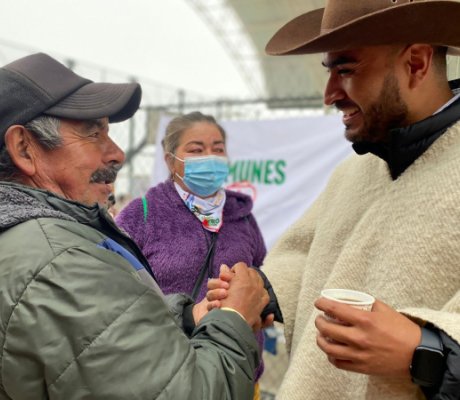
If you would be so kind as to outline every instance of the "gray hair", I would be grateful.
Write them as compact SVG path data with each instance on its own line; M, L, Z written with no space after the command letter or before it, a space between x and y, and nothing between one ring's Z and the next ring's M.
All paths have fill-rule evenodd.
M62 143L62 139L59 131L60 125L60 120L56 118L44 115L40 115L23 126L32 133L39 144L44 148L50 150L59 147ZM0 181L17 181L20 173L10 156L5 145L0 150Z
M203 114L200 112L196 111L172 119L167 126L165 136L162 141L163 150L165 154L170 153L174 154L179 144L181 137L185 130L189 129L196 123L201 122L205 122L213 124L217 127L222 135L224 142L226 141L226 132L213 116Z

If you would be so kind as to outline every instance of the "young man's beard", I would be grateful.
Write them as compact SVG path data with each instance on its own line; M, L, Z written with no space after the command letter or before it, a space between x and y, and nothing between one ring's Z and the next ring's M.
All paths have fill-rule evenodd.
M401 97L398 82L394 74L391 72L386 75L384 80L381 92L377 101L366 110L362 110L364 121L364 126L356 133L349 138L345 132L346 137L353 142L380 142L387 143L390 139L390 130L407 125L408 107Z

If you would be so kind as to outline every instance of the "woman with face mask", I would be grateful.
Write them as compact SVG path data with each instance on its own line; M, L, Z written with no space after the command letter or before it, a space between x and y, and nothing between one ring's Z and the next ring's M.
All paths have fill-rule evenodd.
M250 266L260 267L266 254L266 249L261 233L251 212L252 200L244 194L226 190L222 187L228 175L229 167L226 150L226 133L213 117L197 112L173 118L168 125L162 144L170 176L168 180L150 189L145 196L134 200L123 209L115 220L137 243L149 261L159 285L165 293L187 293L197 301L203 299L207 290L207 278L218 277L221 264L232 265L241 261ZM256 372L256 381L263 372L263 361ZM263 341L261 332L257 337L262 351Z

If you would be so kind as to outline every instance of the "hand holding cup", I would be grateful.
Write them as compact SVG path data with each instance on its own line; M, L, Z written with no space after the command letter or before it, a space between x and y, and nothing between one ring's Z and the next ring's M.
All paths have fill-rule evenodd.
M359 291L347 289L325 289L321 291L321 297L331 300L335 301L342 304L346 304L354 308L367 311L371 311L373 305L375 301L374 297L366 293ZM325 318L336 323L344 324L342 323L344 322L340 320L333 315L326 312L324 314Z

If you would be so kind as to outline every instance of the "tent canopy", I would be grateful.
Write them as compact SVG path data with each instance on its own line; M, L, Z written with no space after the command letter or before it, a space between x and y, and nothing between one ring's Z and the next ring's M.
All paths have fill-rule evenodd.
M287 22L301 14L314 9L324 7L326 0L226 0L228 5L231 6L242 22L247 35L254 45L265 84L265 96L272 99L283 98L311 98L311 100L303 103L314 107L321 107L323 91L325 87L327 78L327 72L321 64L322 55L270 56L265 55L264 49L268 41L277 30ZM448 74L451 79L458 78L460 74L460 57L448 57Z

